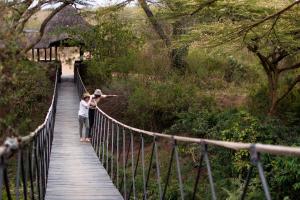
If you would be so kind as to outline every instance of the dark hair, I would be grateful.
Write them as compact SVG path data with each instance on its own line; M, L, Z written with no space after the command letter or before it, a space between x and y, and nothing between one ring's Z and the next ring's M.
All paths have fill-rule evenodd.
M95 98L101 97L101 95L94 95L94 99Z

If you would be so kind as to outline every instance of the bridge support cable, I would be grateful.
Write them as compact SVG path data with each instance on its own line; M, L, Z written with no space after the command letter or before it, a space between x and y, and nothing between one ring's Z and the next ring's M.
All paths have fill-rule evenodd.
M92 144L99 159L110 175L115 185L123 195L123 199L166 199L170 189L170 184L176 182L178 187L177 190L177 198L182 200L187 199L199 199L201 184L203 187L205 178L207 178L208 182L206 190L211 192L202 195L208 196L213 200L217 199L218 188L215 187L213 175L213 159L210 160L213 150L207 150L216 148L233 151L245 151L249 153L249 162L250 166L241 192L241 199L245 199L254 169L258 170L257 176L261 182L263 192L267 200L271 199L271 195L260 157L260 154L278 155L300 157L300 148L276 145L255 144L213 140L198 138L186 137L152 132L139 129L126 125L111 117L97 107L95 116L96 126L93 130L93 135ZM187 176L183 177L182 170L187 159L181 154L185 155L181 147L188 149L196 147L197 156L194 169L191 173L195 172L195 176L191 175L189 178L194 180L192 187L192 191L186 191L186 182ZM76 82L80 96L87 91L77 68L76 73ZM167 164L159 161L161 158L166 156L167 153ZM138 181L141 185L137 188ZM163 166L165 170L162 172ZM186 195L189 192L190 196Z
M47 184L49 163L50 161L51 147L53 139L57 99L57 90L59 75L59 71L56 69L56 77L54 85L54 90L51 104L45 119L43 123L34 131L28 135L23 137L9 137L5 140L4 144L0 146L0 200L4 198L9 200L13 199L36 200L44 200ZM16 166L16 171L14 171L14 166Z

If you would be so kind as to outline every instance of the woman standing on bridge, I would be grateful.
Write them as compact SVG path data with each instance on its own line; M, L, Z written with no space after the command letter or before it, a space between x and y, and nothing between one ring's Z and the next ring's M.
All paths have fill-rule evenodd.
M91 133L92 129L93 129L95 113L95 110L100 100L104 98L113 97L118 95L104 95L100 89L96 89L91 97L92 100L89 107L88 118L89 116L89 124L90 130L89 128L89 133L87 141L90 141Z
M84 124L86 129L85 133L86 141L88 138L89 128L89 124L88 113L89 107L91 103L92 99L88 93L84 93L81 102L80 100L78 115L79 123L79 127L80 141L84 141L84 137L83 139L82 134L83 124Z

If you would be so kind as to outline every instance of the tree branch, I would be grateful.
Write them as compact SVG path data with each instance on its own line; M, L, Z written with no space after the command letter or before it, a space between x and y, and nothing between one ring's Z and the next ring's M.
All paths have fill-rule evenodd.
M279 47L275 47L275 49L273 53L271 53L275 56L272 58L272 64L274 64L278 63L283 59L288 56L289 56L289 53L285 50Z
M282 68L279 69L279 73L286 71L295 69L300 68L300 62L298 63L297 63L293 65L288 67Z
M41 41L42 37L44 34L45 28L47 24L57 13L68 5L72 3L72 2L68 1L70 2L65 1L67 2L63 2L63 4L62 4L51 12L51 14L45 19L41 25L39 32L40 33L38 37L35 41L30 44L25 48L21 51L21 53L25 53L29 50L33 48L37 43Z
M195 7L197 7L194 11L190 12L181 13L173 16L175 18L183 17L186 16L184 17L191 16L189 17L193 16L205 8L217 1L218 0L209 0L203 3L201 3L197 6L196 4ZM176 10L176 7L172 5L169 2L167 5L172 11Z
M147 16L151 23L153 27L162 40L163 40L167 47L169 47L171 45L171 41L170 39L163 29L162 26L154 16L148 5L145 0L138 0L139 3Z
M102 15L104 15L111 12L118 11L118 10L123 8L133 1L135 0L125 0L123 1L118 3L114 5L106 7L103 11L100 12L104 14Z
M189 14L191 16L192 16L199 12L208 6L212 4L218 0L209 0L205 2L199 5L199 6L196 10Z
M298 83L300 82L300 76L299 74L296 78L288 88L282 95L278 100L277 98L275 105L277 105L280 101L286 97L297 84Z
M258 51L258 47L256 46L247 45L247 49L251 51L257 55L260 60L263 67L268 76L272 75L271 74L270 69L271 64L268 59L268 58L263 55Z
M30 18L30 17L38 11L40 10L41 6L45 4L46 3L48 2L46 1L39 0L37 5L32 8L28 9L23 13L21 17L13 27L16 31L20 33L21 32L22 32L26 23Z
M253 28L263 23L268 20L273 19L271 18L276 18L280 15L289 10L293 7L298 4L300 4L300 0L294 0L296 1L286 7L275 13L266 17L265 18L250 25L245 28L244 28L237 33L240 34L244 32L246 33Z

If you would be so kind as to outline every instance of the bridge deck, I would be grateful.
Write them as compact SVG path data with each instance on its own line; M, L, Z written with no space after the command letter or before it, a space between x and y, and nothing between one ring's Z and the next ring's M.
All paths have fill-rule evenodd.
M111 181L106 171L99 161L92 147L89 143L83 143L79 141L78 120L77 114L79 102L76 89L74 83L64 81L59 85L58 98L56 120L54 132L54 137L50 161L48 181L45 200L93 200L115 200L123 199L120 194Z

